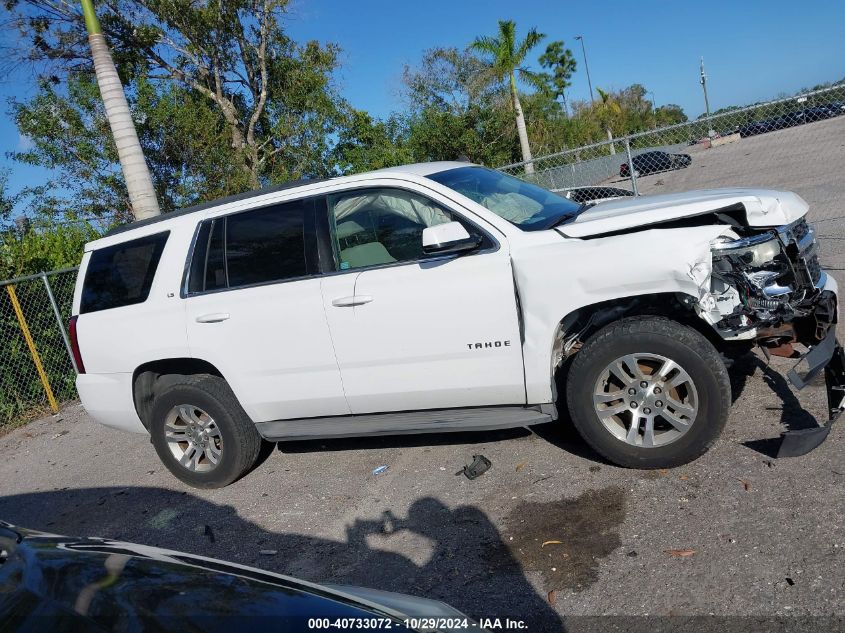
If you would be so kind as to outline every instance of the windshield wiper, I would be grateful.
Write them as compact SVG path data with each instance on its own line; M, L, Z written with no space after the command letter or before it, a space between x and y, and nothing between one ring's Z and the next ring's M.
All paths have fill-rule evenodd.
M595 202L584 202L575 210L554 218L541 227L544 230L551 229L567 220L573 219L575 218L587 209L596 204Z

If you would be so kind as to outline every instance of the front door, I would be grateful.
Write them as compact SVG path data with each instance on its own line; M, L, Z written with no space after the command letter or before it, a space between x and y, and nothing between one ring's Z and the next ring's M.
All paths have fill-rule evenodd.
M402 188L355 189L325 198L332 238L335 272L322 278L322 295L347 400L353 413L361 413L516 404L525 404L524 378L519 324L510 259L507 250L486 233L448 209L443 201ZM425 227L454 220L463 222L469 232L484 236L479 250L462 256L423 257L422 232Z
M252 419L256 422L292 418L349 414L324 312L314 250L313 204L306 200L242 212L206 221L200 228L189 274L186 307L188 343L193 356L209 361L219 369Z

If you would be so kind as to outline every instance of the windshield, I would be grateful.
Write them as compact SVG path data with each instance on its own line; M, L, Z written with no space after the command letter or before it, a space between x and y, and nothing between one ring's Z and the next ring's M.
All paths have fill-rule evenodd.
M542 188L497 171L477 166L466 166L447 170L429 175L429 178L462 194L524 230L529 231L546 229L577 215L581 207L577 204L561 196Z

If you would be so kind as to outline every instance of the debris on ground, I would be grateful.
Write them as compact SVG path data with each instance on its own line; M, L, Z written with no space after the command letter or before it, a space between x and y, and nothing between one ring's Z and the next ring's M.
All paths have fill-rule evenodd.
M69 433L69 431L67 430L63 430L63 431L56 433L50 438L52 439L56 439Z
M794 580L790 577L786 577L785 580L789 586L794 586L795 584Z
M272 556L276 555L278 554L278 550L272 549L263 549L259 551L259 555Z
M559 540L547 540L542 543L541 548L547 546L545 545L559 544L563 544L563 542Z
M667 550L664 550L664 553L674 557L690 557L694 555L696 551L692 549L671 549Z
M547 598L550 605L555 605L556 601L556 590L552 590L548 592Z
M634 550L627 552L626 556L633 558L638 556L638 553Z
M515 468L515 472L518 472L522 470L527 464L527 462L522 462L518 464L517 464Z
M750 491L751 489L751 484L747 481L743 479L739 478L736 479L742 484L745 491Z
M204 535L209 538L208 539L211 544L215 543L215 537L213 532L210 526L205 524L204 529Z
M458 475L464 474L468 479L473 480L485 473L492 466L491 461L484 456L479 454L480 455L473 455L473 460L471 464L465 465L462 469L454 474Z
M388 465L383 465L376 467L372 472L373 475L379 475L387 471L389 467Z
M659 469L659 471L658 471L660 475L664 475L664 476L669 474L669 470L664 468L665 469Z
M689 480L689 476L687 475L680 475L679 479L683 481L685 481Z
M589 472L599 472L601 469L601 467L596 465L589 467Z

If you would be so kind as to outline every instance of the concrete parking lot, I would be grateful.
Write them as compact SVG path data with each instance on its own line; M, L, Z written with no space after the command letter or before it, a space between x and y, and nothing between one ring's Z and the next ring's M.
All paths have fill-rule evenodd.
M811 209L809 217L825 240L821 250L824 263L830 268L845 269L845 184L842 179L845 162L845 115L742 139L736 142L709 149L696 145L679 151L691 154L692 162L689 168L646 175L638 179L639 192L645 195L710 188L745 186L796 191L810 203ZM610 182L630 189L630 180L614 178Z
M476 617L512 617L530 622L530 631L592 630L596 623L577 616L793 616L805 624L812 617L841 617L845 611L845 459L845 425L834 429L826 443L808 456L779 461L769 456L764 440L809 423L802 405L818 416L824 411L822 388L811 385L796 398L777 371L789 366L779 359L771 369L754 357L732 370L736 401L726 433L708 454L691 465L667 471L625 471L602 462L562 423L527 431L294 443L280 446L254 471L226 489L200 492L183 486L160 465L147 438L99 427L77 405L0 438L1 517L16 524L66 534L103 536L166 547L246 563L316 581L369 586L443 599ZM478 452L492 460L493 468L475 482L454 474ZM371 472L381 464L390 468L379 476Z
M782 376L793 361L754 356L731 368L735 402L726 432L708 454L690 465L667 471L628 471L604 463L570 430L565 420L528 431L287 443L274 448L254 471L224 490L200 491L183 486L163 468L146 436L126 434L96 425L77 404L0 438L0 518L24 526L65 534L102 536L171 548L254 565L315 581L369 586L445 600L474 617L509 617L527 621L530 631L626 630L635 626L628 619L609 625L583 616L634 616L645 627L669 616L724 616L712 630L783 630L764 618L777 616L811 630L840 630L845 624L845 422L834 428L826 443L806 457L774 460L770 441L787 428L803 428L825 412L824 391L820 383L794 393ZM845 119L819 123L752 138L713 150L692 149L693 165L685 170L642 177L642 192L743 184L795 189L813 204L813 217L824 237L823 259L842 286L845 281L845 214L838 210L845 198L838 174L843 160L821 159L804 147L816 138L837 144L833 156L845 157ZM492 461L492 469L474 482L454 474L480 452ZM765 168L774 151L778 151L778 169ZM714 621L697 620L697 630Z

